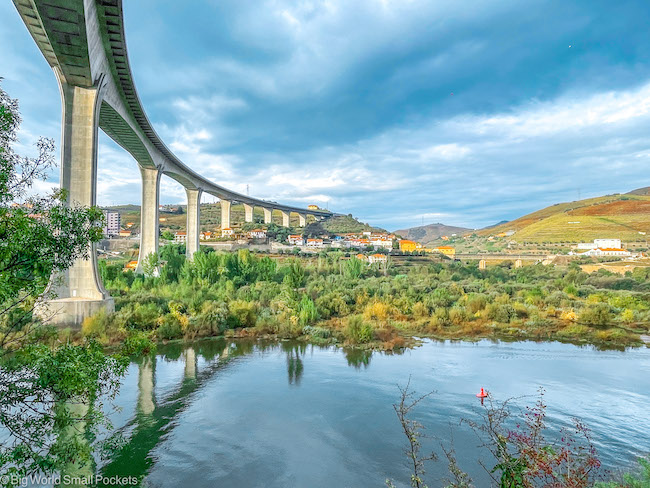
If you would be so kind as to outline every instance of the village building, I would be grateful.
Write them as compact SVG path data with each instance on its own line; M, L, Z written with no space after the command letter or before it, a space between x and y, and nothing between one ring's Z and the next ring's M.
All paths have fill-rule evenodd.
M422 249L422 245L414 241L403 239L399 241L399 247L400 251L407 252L411 252Z
M453 258L454 257L456 252L454 247L445 245L441 246L439 246L433 249L434 252L437 252Z
M266 231L262 229L255 229L248 232L248 237L254 239L265 239L267 236Z
M384 254L375 253L367 257L370 264L379 263L383 263L387 262L388 258L388 256Z
M317 239L313 238L315 239L307 239L306 246L308 247L321 248L325 245L323 239Z
M303 246L305 242L304 243L304 239L302 235L289 235L287 239L289 244L292 245L299 246Z
M182 231L176 231L174 237L174 241L172 242L180 244L181 243L185 243L187 240L187 236L186 232Z

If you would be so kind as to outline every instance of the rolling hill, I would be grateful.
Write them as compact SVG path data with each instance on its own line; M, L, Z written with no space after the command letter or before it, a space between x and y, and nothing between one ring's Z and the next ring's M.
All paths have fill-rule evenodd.
M643 188L624 194L616 194L576 201L556 204L503 224L483 229L476 233L480 236L487 236L514 231L510 238L518 242L590 242L597 238L620 238L623 242L646 241L646 234L650 233L650 188Z
M403 237L403 238L415 241L425 245L443 236L450 236L453 234L461 235L473 230L467 228L450 226L439 223L434 224L432 224L394 231L394 233Z

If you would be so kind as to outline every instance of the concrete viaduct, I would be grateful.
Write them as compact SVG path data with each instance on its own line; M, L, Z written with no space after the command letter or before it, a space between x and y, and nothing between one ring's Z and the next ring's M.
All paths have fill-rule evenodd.
M200 201L203 191L221 199L222 228L230 227L230 206L236 202L244 205L246 222L253 222L253 207L263 208L265 222L270 224L273 210L281 211L284 226L289 226L290 214L297 214L301 226L305 225L307 215L313 215L317 220L332 216L331 212L304 209L253 198L231 191L198 174L178 159L157 135L146 115L137 93L128 61L121 0L14 0L14 4L40 50L53 70L59 85L62 103L61 185L68 193L68 204L89 206L96 205L98 127L130 153L137 162L142 176L141 226L138 270L146 256L158 251L160 179L164 174L181 183L187 194L187 255L190 259L199 246L199 223ZM51 287L56 298L49 301L45 308L53 323L80 324L84 318L104 307L110 311L114 309L113 301L103 286L98 271L94 245L87 260L79 260L61 276L54 280Z

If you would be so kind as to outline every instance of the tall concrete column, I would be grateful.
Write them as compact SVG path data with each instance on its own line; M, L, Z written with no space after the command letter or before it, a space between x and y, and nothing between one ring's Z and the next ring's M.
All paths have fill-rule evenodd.
M61 174L60 184L67 194L67 205L95 206L96 202L98 121L102 97L102 80L95 86L85 88L69 85L59 71L55 70L59 84L62 103ZM55 274L49 292L53 295L53 299L39 305L36 313L51 323L77 326L82 324L84 318L104 308L108 311L114 311L114 302L102 285L97 266L96 253L96 245L89 245L88 259L77 259L70 268L63 272Z
M245 222L249 223L253 222L253 205L243 204L245 212Z
M269 224L272 223L272 211L274 210L267 208L263 208L264 214L264 222L265 224Z
M298 214L299 222L299 226L301 227L305 227L306 225L306 215L304 214Z
M291 226L290 225L290 214L287 212L281 211L282 219L282 226L287 227Z
M227 200L221 199L220 203L221 205L221 230L231 227L230 216L231 218L231 201Z
M143 272L142 268L145 258L151 254L158 252L159 234L159 208L160 180L163 172L157 168L141 167L142 185L141 220L139 257L136 272Z
M200 216L200 203L202 191L201 189L194 189L186 188L187 200L186 246L186 256L188 259L192 259L193 255L199 248Z

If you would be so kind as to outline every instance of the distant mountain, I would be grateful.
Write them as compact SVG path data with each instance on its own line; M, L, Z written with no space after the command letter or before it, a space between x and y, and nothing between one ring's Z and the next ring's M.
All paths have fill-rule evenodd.
M648 187L644 187L634 190L631 191L626 194L631 195L650 196L650 186Z
M558 203L502 224L477 231L478 236L488 236L515 231L510 238L518 242L590 242L597 238L618 238L627 242L647 239L645 234L650 234L650 187L635 190L626 194L616 194L570 202Z
M509 222L510 221L504 220L503 220L499 222L498 223L487 226L483 229L489 229L494 228L498 226L500 226Z
M473 230L471 229L445 225L441 223L437 223L427 225L398 230L394 231L394 233L403 237L403 238L415 241L425 245L443 236L450 236L453 234L461 235Z

